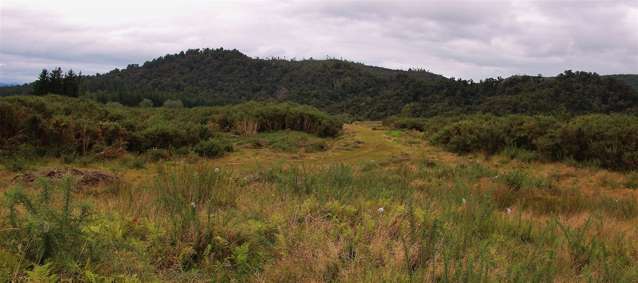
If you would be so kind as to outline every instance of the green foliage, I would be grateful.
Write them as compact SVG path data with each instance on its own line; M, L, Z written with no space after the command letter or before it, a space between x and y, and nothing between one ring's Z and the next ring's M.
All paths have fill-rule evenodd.
M271 132L258 134L242 142L249 143L252 147L259 148L266 147L285 152L297 152L301 150L305 152L318 152L327 150L329 146L324 139L306 133L295 131L281 131L279 132Z
M51 279L94 282L203 281L239 282L259 280L271 282L330 281L465 282L549 282L583 278L598 282L634 282L638 276L632 240L622 231L612 231L590 222L584 225L564 225L555 218L529 219L537 213L548 216L565 211L536 208L530 211L510 213L489 193L473 187L478 180L503 184L515 196L514 209L522 209L547 194L559 204L571 201L590 212L602 213L594 222L612 216L627 221L635 221L638 211L634 198L626 198L619 201L558 195L563 188L550 189L544 179L530 170L511 170L502 174L487 164L474 161L458 164L448 164L420 159L403 166L379 166L365 170L352 165L272 167L250 172L249 179L228 170L207 165L172 165L166 162L145 182L127 187L107 198L108 202L99 214L92 213L80 230L85 241L64 247L67 254L80 255L93 251L94 257L68 257L76 260L59 261L55 256L41 262L30 260L19 266L13 263L25 260L13 241L27 237L26 231L0 229L0 272L7 264L15 274L0 275L15 281ZM65 207L65 194L56 201L52 190L43 190L28 198L33 204L44 198L60 207ZM27 204L12 213L20 223L31 217ZM424 190L413 187L415 181L447 185L433 185ZM119 208L120 217L109 213L113 208ZM16 238L8 237L15 233L25 233Z
M48 264L34 266L33 270L27 272L27 277L30 282L40 282L44 283L49 282L53 283L58 281L58 277L52 271L52 267L53 267L51 263L46 263Z
M638 189L638 172L633 172L629 174L628 173L627 179L625 183L625 186L630 189Z
M509 147L531 150L535 149L535 142L544 135L548 128L553 128L558 119L541 116L508 116L500 117L485 115L487 116L478 115L480 116L471 116L458 122L454 122L440 129L431 139L434 143L443 145L447 149L455 152L464 153L480 151L484 151L491 154L501 151Z
M145 99L151 99L156 106L168 101L182 101L186 107L196 106L236 104L252 100L277 100L312 105L330 113L343 114L360 119L378 119L398 114L423 117L430 117L443 114L453 115L475 113L512 114L548 114L565 112L575 114L621 112L635 112L638 104L638 92L630 87L635 80L633 76L600 76L594 73L566 71L554 77L546 78L538 76L514 76L506 79L498 78L474 82L470 80L450 79L422 70L401 71L369 66L357 63L336 59L291 61L278 58L262 59L251 58L235 50L219 49L194 49L157 58L140 65L133 64L122 70L116 69L107 73L94 76L82 76L80 88L83 95L101 102L116 101L129 106L135 106ZM29 86L0 89L0 93L27 93L32 89L35 94L45 94L50 86L40 80ZM48 73L44 73L45 79L52 76Z
M623 74L621 75L611 75L607 76L623 82L630 86L634 89L638 91L638 75L632 74Z
M79 96L82 74L77 75L70 69L65 75L59 67L50 72L45 69L43 69L38 78L33 84L33 93L36 95L44 95L49 93L75 97Z
M538 150L546 156L556 159L571 159L582 162L594 162L603 167L615 169L633 169L638 168L638 117L623 115L589 115L575 118L559 127L551 128L545 136L538 141Z
M511 159L516 159L525 162L531 162L540 159L540 157L538 153L527 149L523 149L515 147L506 147L505 149L501 151L501 154Z
M287 129L290 130L300 131L317 135L321 137L333 137L340 134L343 122L336 118L322 112L313 107L285 103L279 104L262 104L253 102L228 107L225 114L219 121L220 126L224 129L235 132L242 135L249 135L261 132L267 132Z
M149 99L145 98L137 105L140 107L145 108L149 108L154 106L153 102Z
M89 206L83 204L78 206L73 203L71 191L73 185L71 179L67 179L62 182L61 189L62 198L59 206L52 204L54 197L58 196L52 185L46 182L41 181L41 193L37 196L30 196L18 187L11 189L5 193L5 207L9 212L9 222L12 228L2 234L4 240L2 244L3 248L10 250L16 254L20 254L31 263L36 264L52 263L55 268L70 268L76 263L96 259L99 255L93 243L87 239L85 228L90 222L91 211ZM51 265L46 265L35 268L32 274L36 276L48 276ZM22 210L26 213L17 212Z
M16 156L9 156L11 157L5 158L2 162L2 163L9 171L16 172L20 172L25 170L29 168L29 162L22 157Z
M122 70L118 69L94 76L63 76L58 68L44 74L34 84L0 89L0 94L26 94L67 93L66 87L55 81L76 82L71 93L76 94L80 89L81 95L104 103L114 101L130 106L137 106L145 99L151 99L155 105L179 106L178 100L186 107L235 104L253 100L266 100L287 101L314 106L331 113L362 119L380 119L393 115L424 117L478 113L507 114L548 114L567 113L577 115L595 113L638 112L638 94L635 75L600 76L595 73L566 71L554 77L528 76L514 76L507 78L490 78L477 82L440 76L421 69L403 71L370 66L348 61L332 59L284 60L280 58L261 59L249 57L236 50L214 49L190 49L189 50L156 58L141 65L133 64Z
M528 173L520 170L512 170L501 177L499 176L504 184L510 189L514 191L518 191L522 189L540 189L549 188L553 185L545 179L531 177Z
M387 120L386 124L395 127L412 127L426 131L431 142L442 146L452 152L460 153L483 152L489 154L502 153L506 156L529 162L537 159L556 160L572 160L585 164L594 164L607 168L622 170L630 170L638 168L638 117L618 114L611 115L593 114L571 118L565 117L506 115L508 116L474 115L452 118L442 117L416 120L409 118L394 117ZM404 121L418 121L418 127Z
M341 133L342 121L311 107L285 103L260 103L254 102L228 107L182 108L137 108L106 106L89 100L54 96L35 97L33 96L1 98L0 103L0 155L18 154L21 158L46 155L74 157L95 154L106 157L109 152L121 152L125 150L140 152L158 149L171 150L182 148L190 148L202 143L199 147L202 151L206 141L223 132L231 132L243 135L253 135L257 133L284 130L294 130L324 137L333 137Z
M229 143L220 139L210 139L208 140L202 141L194 147L194 151L199 155L203 157L219 157L223 156L227 152L233 152L233 145Z
M168 108L183 108L184 106L181 100L167 100L163 103L163 107Z
M279 58L263 59L253 59L235 50L226 50L221 49L194 49L154 59L141 65L130 65L124 70L117 69L102 75L84 77L82 87L87 96L102 102L117 101L130 106L137 105L144 98L150 99L161 105L162 101L181 99L186 107L194 106L235 104L253 100L270 100L287 101L315 106L335 114L348 113L356 117L384 117L402 108L405 100L423 91L429 92L431 83L446 78L421 70L400 71L368 66L362 64L334 59L320 60L286 61Z

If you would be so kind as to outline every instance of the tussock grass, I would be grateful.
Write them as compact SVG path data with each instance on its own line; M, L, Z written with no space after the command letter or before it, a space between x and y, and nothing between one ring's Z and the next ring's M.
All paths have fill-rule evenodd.
M196 159L193 163L178 159L161 161L141 167L126 164L133 161L112 161L116 168L124 167L123 182L108 194L91 194L74 188L72 182L55 184L45 182L35 186L17 187L1 191L4 207L0 211L0 279L7 281L48 280L107 281L324 282L550 282L559 281L632 282L638 280L635 225L638 220L638 208L633 190L622 188L598 188L599 194L583 185L588 173L582 169L568 170L535 163L494 163L489 160L463 158L455 159L434 149L401 155L396 152L412 150L411 145L386 139L384 131L365 130L364 135L351 138L365 140L363 158L350 151L331 150L303 162L281 162L248 168L248 161L235 167L223 164L224 160ZM383 154L369 149L383 146L394 152Z

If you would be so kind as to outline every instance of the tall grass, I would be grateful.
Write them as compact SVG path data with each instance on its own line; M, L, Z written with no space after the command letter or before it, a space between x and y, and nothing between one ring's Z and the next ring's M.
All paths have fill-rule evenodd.
M91 196L88 200L108 200L109 206L96 202L93 212L85 215L75 203L73 190L53 190L54 184L42 185L38 194L27 194L24 189L11 190L4 198L10 201L3 211L7 216L0 237L0 258L23 263L11 267L8 279L51 278L83 280L128 280L134 275L143 280L196 281L236 281L301 282L313 281L484 282L500 281L509 282L591 281L630 282L638 279L634 242L630 239L612 236L602 220L611 217L618 223L635 220L635 200L626 198L617 203L570 193L550 179L522 169L500 172L478 162L446 164L430 160L414 160L402 164L386 163L382 166L358 166L339 164L329 166L285 165L259 169L248 178L227 168L210 165L163 165L138 185L128 184L111 195ZM37 244L40 248L26 254L17 241L38 242L43 236L67 240L62 246ZM564 218L577 213L591 214L589 224L571 223ZM45 233L36 227L53 215L60 220ZM137 201L145 201L140 209L126 209ZM537 219L529 214L544 216ZM119 212L109 213L115 207Z

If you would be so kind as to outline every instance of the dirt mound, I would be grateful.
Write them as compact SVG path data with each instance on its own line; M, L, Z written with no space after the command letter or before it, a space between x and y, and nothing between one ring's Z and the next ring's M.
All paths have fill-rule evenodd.
M24 173L18 175L13 178L13 182L31 183L40 177L53 180L60 180L67 176L71 177L76 180L78 187L93 187L102 184L106 185L111 184L119 180L117 176L107 173L94 170L82 170L75 168L64 168L62 169L54 169L41 172Z

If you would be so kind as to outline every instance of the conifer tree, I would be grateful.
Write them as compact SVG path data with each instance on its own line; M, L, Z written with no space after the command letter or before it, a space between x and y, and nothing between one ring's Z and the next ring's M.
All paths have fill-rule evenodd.
M49 92L49 75L47 69L43 69L40 74L37 80L34 82L33 91L35 95L43 95Z

